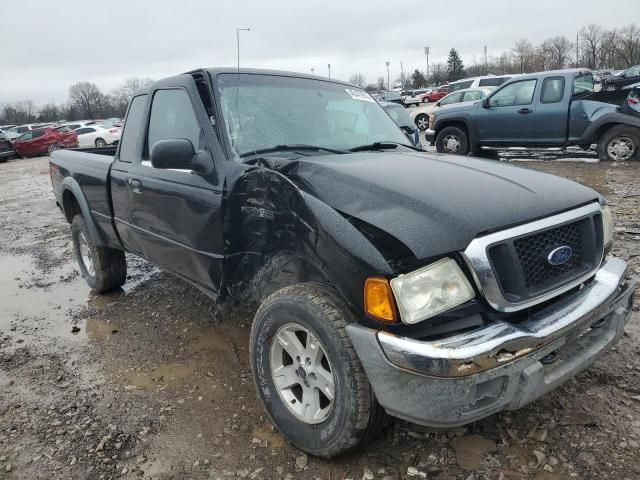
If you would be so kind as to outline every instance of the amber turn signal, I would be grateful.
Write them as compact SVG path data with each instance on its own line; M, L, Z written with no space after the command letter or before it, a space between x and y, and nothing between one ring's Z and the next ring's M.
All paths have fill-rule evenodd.
M396 321L395 306L390 285L387 279L380 277L372 277L365 280L364 293L364 300L365 310L368 315L380 321L388 323L392 323Z

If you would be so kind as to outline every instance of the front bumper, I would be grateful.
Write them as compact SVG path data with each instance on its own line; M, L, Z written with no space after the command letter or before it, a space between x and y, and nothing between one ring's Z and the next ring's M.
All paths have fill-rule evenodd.
M10 158L16 155L16 152L13 150L8 150L0 152L0 158Z
M425 132L425 139L429 144L433 145L435 142L435 131L431 129L427 129Z
M538 398L584 369L619 339L631 314L635 284L627 278L626 263L618 258L607 257L591 282L532 315L529 319L520 323L497 322L470 332L432 341L420 341L404 338L352 324L346 327L379 402L391 415L416 423L436 427L446 427L466 424L502 410L516 409Z

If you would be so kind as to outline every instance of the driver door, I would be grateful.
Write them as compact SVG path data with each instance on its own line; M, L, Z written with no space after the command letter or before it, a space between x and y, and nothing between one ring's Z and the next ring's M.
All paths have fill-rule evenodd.
M478 105L476 121L478 130L478 139L481 144L519 145L534 142L536 104L533 99L537 83L537 79L527 79L508 84L498 90L488 97L488 106Z

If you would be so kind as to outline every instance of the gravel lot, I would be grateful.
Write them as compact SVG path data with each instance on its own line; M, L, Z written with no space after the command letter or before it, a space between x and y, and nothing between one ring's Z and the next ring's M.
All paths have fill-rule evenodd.
M262 414L250 374L247 348L252 309L221 312L197 290L135 258L128 257L129 279L123 292L94 297L80 277L73 254L68 226L57 210L50 190L47 157L0 163L0 406L0 479L72 479L147 478L162 479L251 478L394 479L405 478L455 479L491 479L640 478L640 315L637 302L631 322L618 346L585 372L542 399L516 412L499 414L461 429L446 430L426 429L393 420L370 447L334 461L309 458L287 444ZM553 172L596 188L610 199L617 224L615 254L629 260L633 274L640 279L640 164L600 164L592 154L576 151L558 157L537 155L533 162L529 153L509 158L522 166ZM583 161L565 161L584 156Z

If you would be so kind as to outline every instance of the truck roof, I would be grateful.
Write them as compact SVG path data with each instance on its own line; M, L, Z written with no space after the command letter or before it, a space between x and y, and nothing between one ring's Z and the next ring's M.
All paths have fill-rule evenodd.
M536 78L552 76L561 76L565 77L572 76L579 74L588 73L592 70L585 68L573 68L571 69L567 69L544 71L540 72L528 73L519 75L513 79L521 80L531 78Z
M310 79L323 81L340 84L351 87L360 88L347 82L342 81L337 79L291 71L263 69L249 68L242 68L238 69L234 67L215 67L211 68L201 68L185 72L182 74L162 79L148 87L146 87L135 92L136 95L147 93L153 89L158 82L164 84L171 83L172 79L176 78L182 75L189 75L203 72L204 71L208 72L212 78L220 74L256 74L277 76L281 76Z

